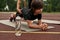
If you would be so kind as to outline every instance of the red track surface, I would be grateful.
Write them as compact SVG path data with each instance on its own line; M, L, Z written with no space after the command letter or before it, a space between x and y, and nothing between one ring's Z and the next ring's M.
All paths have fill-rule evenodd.
M28 34L22 34L22 36L20 37L15 36L13 33L0 33L0 40L60 40L60 35L58 34L32 34L26 33ZM43 14L43 17L41 18L45 19L56 20L60 21L60 17L59 19L60 15L60 14ZM8 26L0 23L0 31L13 31L15 29L13 28ZM50 32L60 32L60 25L48 24L49 25L56 27L54 28L56 29L50 29L46 31ZM8 14L0 13L0 20L7 19L9 19L10 14ZM40 29L40 31L41 31L41 30Z

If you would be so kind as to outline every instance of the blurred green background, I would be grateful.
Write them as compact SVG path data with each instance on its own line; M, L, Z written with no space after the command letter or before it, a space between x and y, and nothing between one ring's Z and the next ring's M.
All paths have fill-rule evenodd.
M60 0L43 0L44 4L44 10L42 11L47 12L60 12ZM16 11L16 8L17 0L0 0L0 11ZM27 1L29 0L25 0Z

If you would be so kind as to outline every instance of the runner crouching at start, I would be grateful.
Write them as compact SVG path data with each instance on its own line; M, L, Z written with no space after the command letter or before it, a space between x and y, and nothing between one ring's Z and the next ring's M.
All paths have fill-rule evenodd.
M25 17L26 17L25 19L23 13L22 12L20 8L20 10L21 12L18 11L20 17L23 18L24 18L25 21L26 19L27 24L28 22L28 27L32 28L36 28L44 30L46 30L48 26L46 23L42 23L41 18L42 20L42 15L43 7L43 3L39 1L33 1L31 4L31 8L28 13L28 15L27 13ZM33 24L33 22L32 21L36 19L38 19L38 24ZM17 15L13 15L13 18L17 17L15 16Z

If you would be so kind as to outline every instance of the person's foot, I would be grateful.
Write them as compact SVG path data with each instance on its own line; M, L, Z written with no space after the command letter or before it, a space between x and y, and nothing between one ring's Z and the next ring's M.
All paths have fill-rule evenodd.
M12 22L13 18L11 16L10 18L10 22Z
M14 34L17 36L21 36L22 35L21 31L18 31Z

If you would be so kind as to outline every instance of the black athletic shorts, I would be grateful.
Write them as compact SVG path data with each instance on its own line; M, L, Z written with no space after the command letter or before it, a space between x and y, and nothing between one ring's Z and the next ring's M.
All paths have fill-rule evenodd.
M16 16L18 16L22 17L26 20L33 20L38 19L39 21L42 17L42 14L34 15L34 12L31 10L24 8L22 9L22 13L21 15L18 11L16 14Z
M20 14L18 11L16 14L16 18L18 16L23 18L23 14Z

